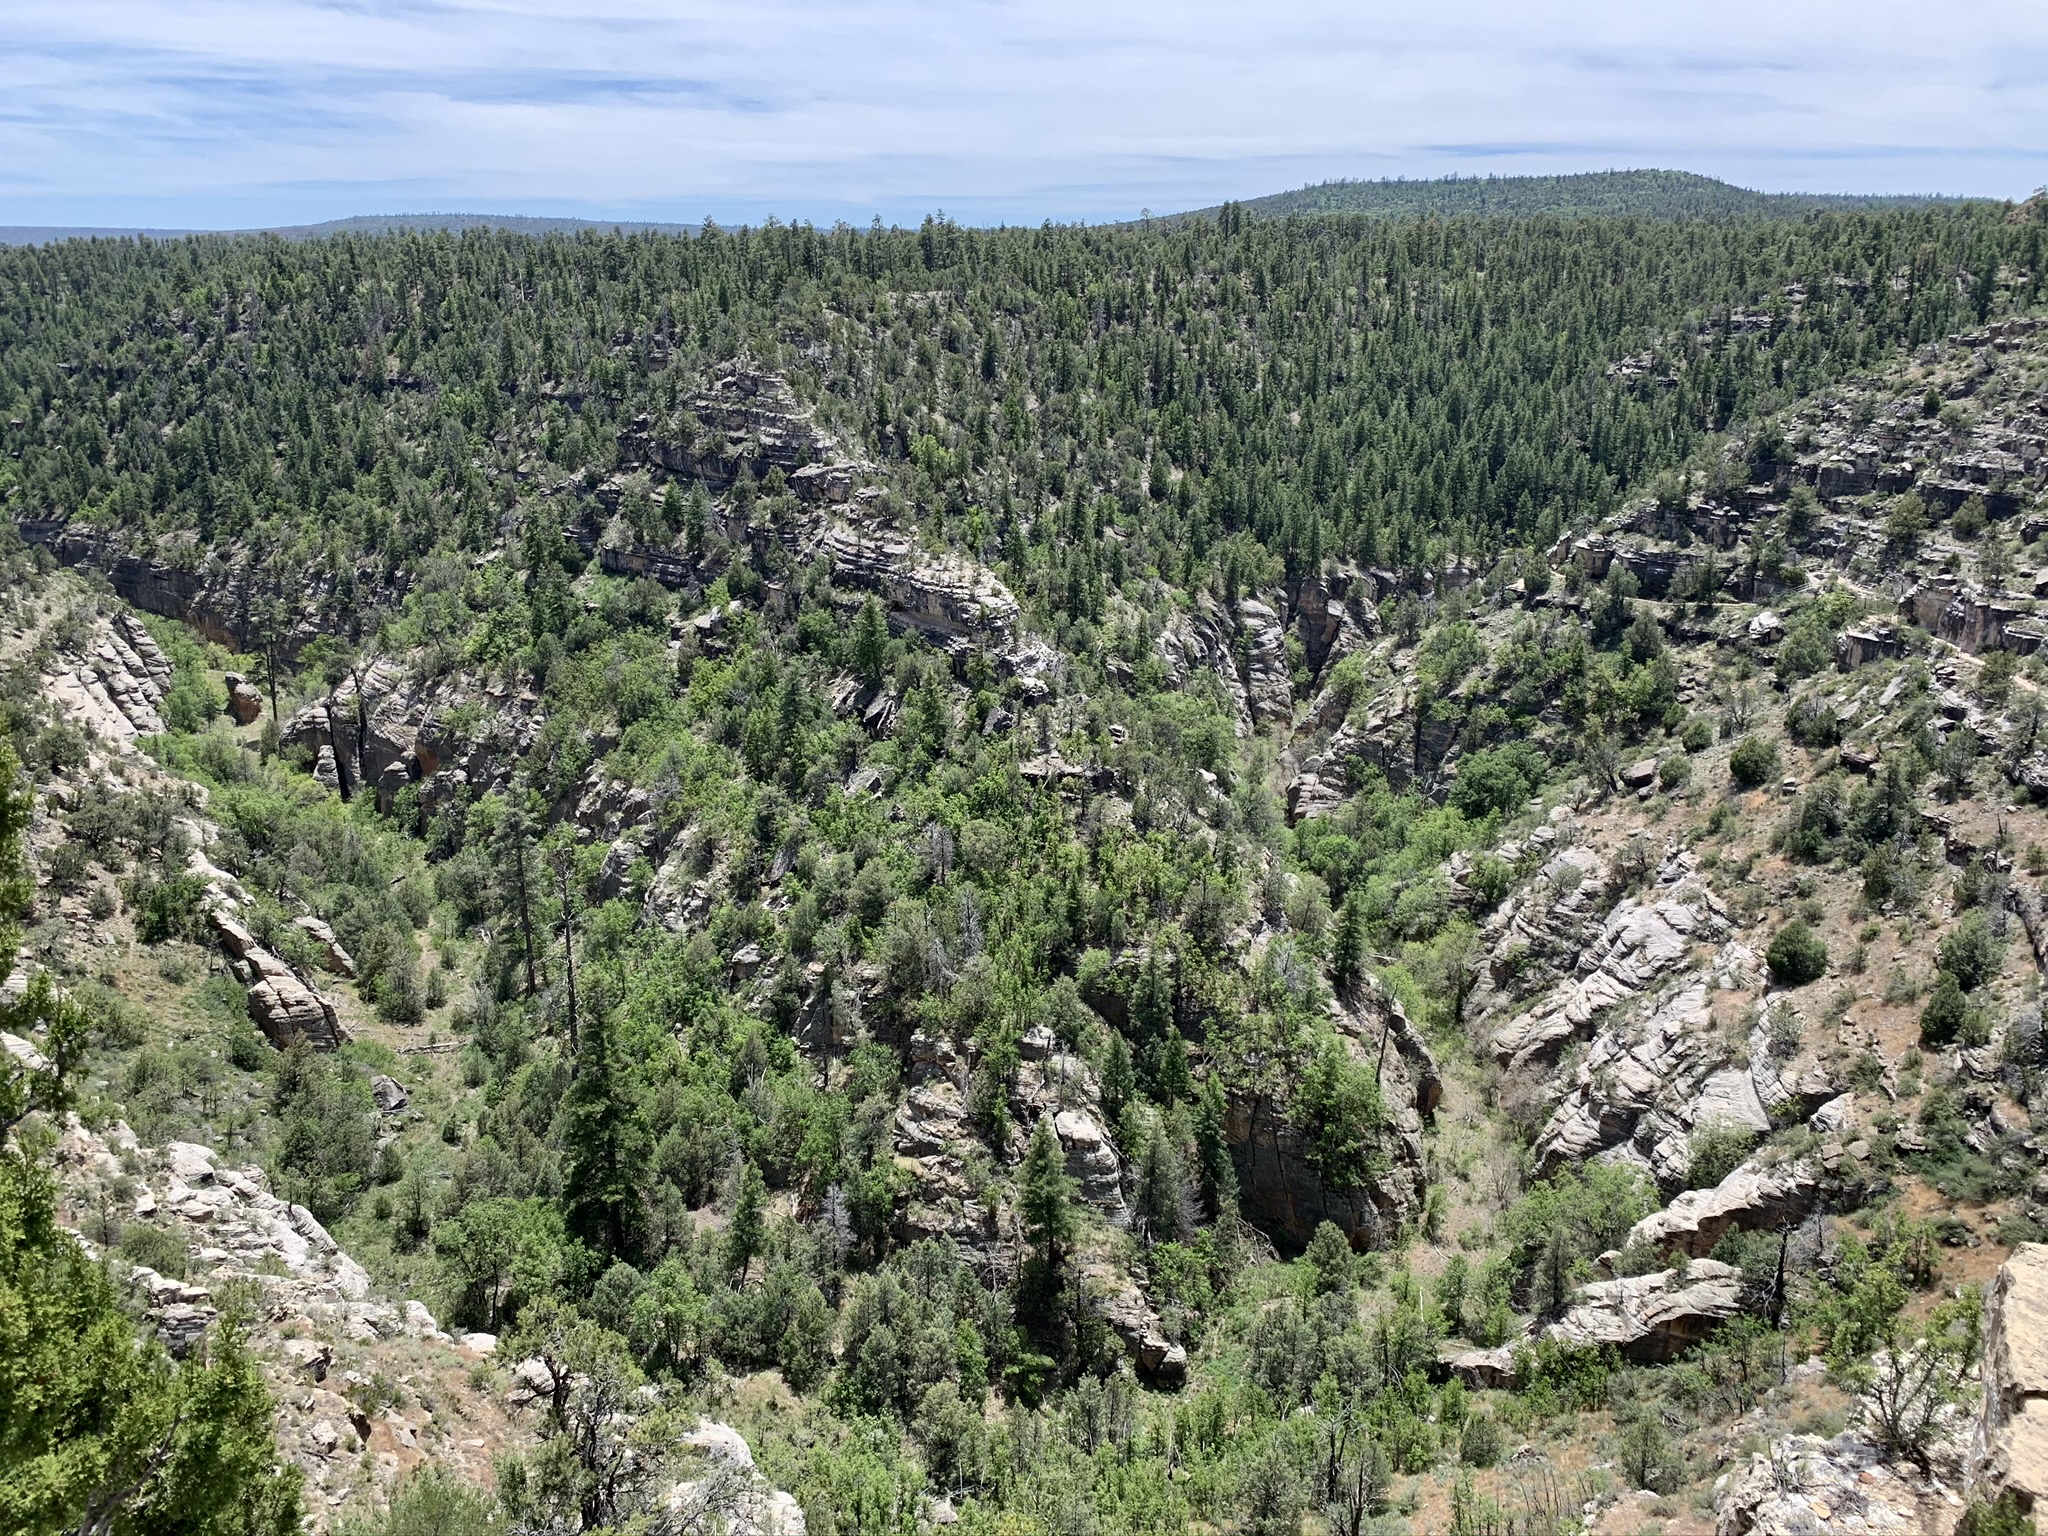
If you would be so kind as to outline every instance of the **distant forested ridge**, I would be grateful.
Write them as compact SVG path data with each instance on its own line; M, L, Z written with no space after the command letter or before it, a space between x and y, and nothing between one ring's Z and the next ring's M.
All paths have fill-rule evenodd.
M69 520L126 536L240 540L321 563L372 555L395 567L441 549L482 550L547 474L577 479L570 500L595 488L641 416L658 435L707 365L743 354L784 373L823 426L876 463L933 539L995 558L1019 591L1058 608L1142 572L1191 586L1342 556L1411 572L1558 534L1748 411L2040 295L2042 225L1971 205L1820 215L1800 220L1328 219L1282 224L1237 215L1170 228L870 231L784 226L676 237L412 233L291 243L270 237L76 243L0 252L0 503L15 520Z
M1381 217L1481 217L1494 216L1631 217L1664 219L1739 216L1797 217L1815 213L1952 206L1965 200L1933 195L1880 195L1759 192L1690 172L1647 169L1546 176L1456 176L1433 179L1336 180L1237 202L1234 206L1257 218L1361 213ZM1215 217L1221 210L1213 206L1182 217Z

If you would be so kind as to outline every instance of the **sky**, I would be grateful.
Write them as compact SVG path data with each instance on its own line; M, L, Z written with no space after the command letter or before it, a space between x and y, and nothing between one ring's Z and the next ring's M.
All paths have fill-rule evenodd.
M1411 0L1406 3L910 0L0 0L0 223L231 229L373 213L492 212L685 221L914 222L935 211L975 224L1118 219L1195 207L1341 177L1527 174L1642 167L1687 169L1767 190L1915 192L2021 197L2048 180L2048 4L2040 0L1686 0Z

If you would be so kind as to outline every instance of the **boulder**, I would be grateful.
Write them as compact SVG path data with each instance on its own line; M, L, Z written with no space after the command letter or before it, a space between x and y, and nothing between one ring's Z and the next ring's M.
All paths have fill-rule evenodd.
M1503 1345L1497 1347L1449 1351L1441 1356L1440 1363L1452 1376L1470 1389L1483 1390L1511 1387L1516 1376L1512 1346Z
M296 977L287 972L264 976L249 987L248 1002L253 1021L272 1042L282 1049L301 1039L319 1050L334 1050L349 1038L331 1004Z
M261 716L262 702L260 693L248 680L230 672L224 679L228 692L227 713L240 725L246 726L256 721Z
M1620 780L1623 786L1631 790L1639 790L1651 787L1656 781L1658 765L1654 758L1645 758L1629 765L1620 771Z
M2033 1512L2037 1525L2048 1506L2048 1244L2021 1244L2000 1268L1985 1296L1982 1410L1968 1449L1967 1479L1971 1495L1991 1503L2009 1491L2024 1510Z
M1682 1272L1676 1269L1587 1285L1577 1305L1542 1331L1542 1336L1573 1347L1611 1346L1633 1364L1667 1363L1717 1331L1721 1324L1740 1310L1742 1273L1737 1268L1710 1260L1695 1260Z
M1120 1160L1106 1132L1092 1115L1081 1109L1060 1110L1054 1117L1054 1128L1065 1152L1067 1173L1074 1179L1081 1199L1107 1212L1120 1214L1124 1210Z
M1751 1159L1733 1170L1713 1189L1687 1191L1677 1196L1666 1210L1645 1217L1629 1232L1628 1243L1698 1258L1705 1257L1728 1231L1770 1229L1802 1218L1813 1209L1820 1185L1819 1170L1805 1160L1791 1160L1767 1166Z
M171 1174L182 1183L189 1185L211 1184L215 1177L214 1163L217 1156L212 1149L198 1144L174 1141L165 1146L166 1164Z
M372 1097L380 1113L388 1115L397 1113L407 1107L410 1098L407 1090L394 1079L384 1074L372 1075L370 1083Z

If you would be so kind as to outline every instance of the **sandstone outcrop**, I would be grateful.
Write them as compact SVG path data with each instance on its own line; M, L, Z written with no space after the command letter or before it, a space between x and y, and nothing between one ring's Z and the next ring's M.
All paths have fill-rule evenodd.
M721 1530L728 1536L805 1536L806 1520L802 1507L790 1493L776 1488L760 1473L745 1438L729 1425L701 1418L696 1429L682 1436L683 1444L703 1454L708 1464L705 1475L676 1484L667 1501L670 1522L659 1527L679 1531Z
M1693 1261L1684 1271L1672 1270L1590 1284L1563 1317L1543 1329L1541 1336L1573 1347L1613 1346L1624 1359L1639 1364L1666 1363L1710 1336L1741 1308L1742 1271L1731 1266L1704 1259Z
M2021 1244L2000 1269L1985 1295L1982 1409L1971 1439L1966 1470L1971 1493L1989 1504L2009 1492L2039 1526L2048 1507L2048 1244Z
M877 518L834 519L824 531L818 549L832 564L834 584L856 591L872 592L880 599L893 628L916 631L944 646L981 642L1002 647L1014 634L1020 611L1016 599L989 569L959 556L937 555L923 549L910 535Z
M1735 1168L1713 1188L1683 1192L1666 1209L1643 1218L1630 1232L1627 1243L1697 1258L1707 1255L1727 1232L1772 1229L1804 1218L1813 1208L1820 1190L1820 1171L1807 1161L1792 1159L1767 1165L1752 1159Z
M1694 944L1716 942L1727 933L1726 916L1717 898L1703 886L1689 885L1665 894L1626 899L1611 912L1578 956L1575 975L1494 1032L1494 1053L1513 1067L1554 1053L1568 1041L1581 1035L1598 1015L1630 1001L1687 962ZM1680 861L1673 859L1659 885L1675 884L1688 872Z
M162 734L166 727L159 710L172 682L172 667L139 619L124 611L115 617L98 619L83 646L65 656L58 668L41 679L44 693L72 723L117 747L126 747L141 737Z

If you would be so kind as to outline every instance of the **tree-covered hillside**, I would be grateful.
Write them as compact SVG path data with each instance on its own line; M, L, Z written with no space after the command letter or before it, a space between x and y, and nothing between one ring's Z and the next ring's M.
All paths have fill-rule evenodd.
M2041 225L2008 223L2001 210L1947 210L1787 221L1331 221L1284 229L1249 221L1161 230L834 232L778 228L686 239L417 235L308 244L205 238L159 246L98 242L9 251L0 261L6 507L18 519L65 519L152 539L176 531L332 565L369 554L395 570L441 549L483 550L549 476L602 480L636 417L673 434L682 395L708 362L744 353L786 375L823 424L876 464L928 538L1006 561L1015 587L1053 606L1090 607L1103 582L1152 571L1187 589L1269 558L1296 572L1330 555L1418 574L1515 543L1544 544L1745 412L2026 299L2040 282ZM566 518L588 507L573 488L547 505Z
M36 1121L70 1224L181 1348L246 1313L316 1520L373 1510L383 1531L766 1531L798 1509L816 1536L924 1531L1554 1532L1615 1473L1648 1490L1711 1487L1744 1415L1789 1412L1793 1341L1828 1354L1836 1387L1923 1375L1885 1450L1923 1456L1971 1358L1961 1310L1906 1307L1942 1274L1924 1209L1880 1206L1896 1177L1984 1205L1983 1232L2021 1234L2025 1120L1970 1097L1988 1080L2039 1093L2031 1045L1974 1071L1961 1053L2021 1039L2024 951L2002 928L2020 834L1971 797L1979 751L2047 786L2025 610L2001 594L2048 471L2033 444L2044 225L2000 206L1746 218L1219 218L1123 229L718 232L537 238L500 232L75 243L0 253L0 669L0 719L34 794L23 964L71 989L80 1047L61 1063L80 1122ZM1527 1438L1572 1468L1510 1492L1495 1464ZM784 1503L704 1447L741 1423ZM426 1461L478 1479L498 1452L489 1494L395 1476ZM1848 1021L1878 990L1825 984L1887 965L1886 1014Z
M1430 180L1336 180L1244 200L1229 205L1254 218L1359 214L1380 217L1623 217L1665 219L1740 216L1794 218L1825 213L1919 209L1958 204L1961 199L1899 195L1762 193L1694 173L1664 170L1629 170L1549 176L1454 176ZM1174 217L1217 217L1220 207Z

